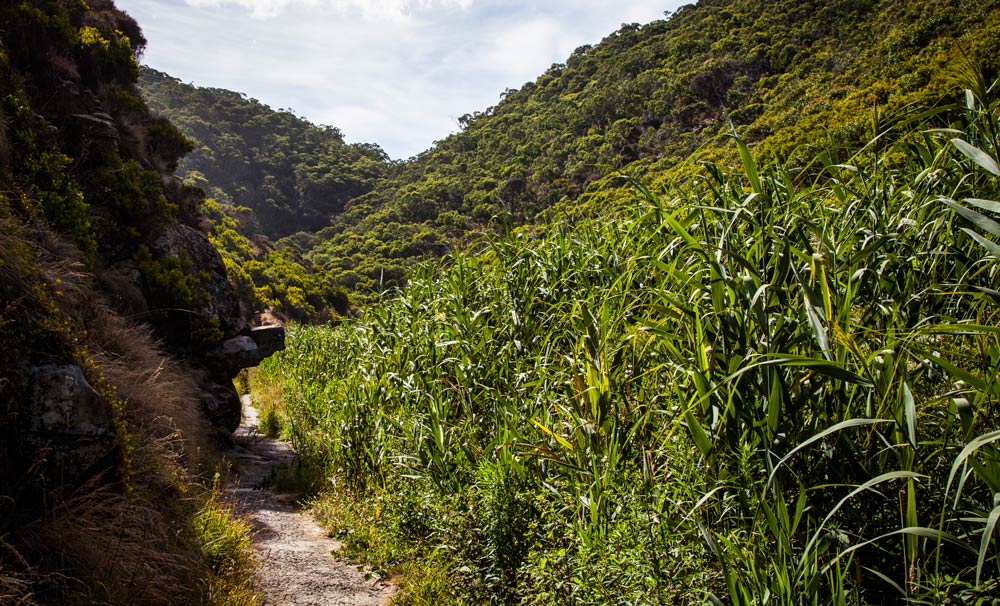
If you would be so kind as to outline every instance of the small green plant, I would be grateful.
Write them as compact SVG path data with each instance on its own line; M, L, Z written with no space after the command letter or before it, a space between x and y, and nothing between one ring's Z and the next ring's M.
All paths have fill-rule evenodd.
M237 516L229 505L223 502L219 487L219 477L217 473L211 490L205 497L202 505L192 518L192 530L210 572L206 598L207 603L219 606L250 606L263 604L261 597L256 591L256 572L258 564L251 542L253 530L248 520Z

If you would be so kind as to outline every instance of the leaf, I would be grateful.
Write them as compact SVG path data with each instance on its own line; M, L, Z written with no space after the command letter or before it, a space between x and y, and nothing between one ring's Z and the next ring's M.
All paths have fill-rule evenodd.
M738 135L734 125L730 119L729 125L733 136L736 142L745 171L752 188L755 193L761 193L763 190L756 164L749 149L746 144Z
M990 394L996 396L997 392L996 384L988 382L984 379L956 366L938 355L925 351L924 353L928 359L948 371L952 376L969 384L982 391Z
M774 366L795 367L802 367L828 377L865 387L873 386L872 381L842 367L838 362L802 356L781 355L783 356L772 357L746 366L726 378L727 382L758 368Z
M966 198L962 200L965 203L991 212L1000 213L1000 202L975 198Z
M553 438L562 446L566 449L572 451L574 449L571 443L561 436L552 431L546 427L536 419L532 418L531 422L548 435Z
M990 253L997 257L1000 257L1000 246L976 232L966 228L961 228L961 230L967 234Z
M795 454L827 436L845 429L862 426L891 422L885 419L850 419L838 423L813 436L795 448L786 455L776 464L769 477L765 487L769 486L778 470L783 465Z
M1000 236L1000 223L976 211L964 207L952 200L947 198L942 198L941 201L946 205L975 226L983 230L996 236Z
M913 448L917 448L916 427L916 416L915 401L912 393L906 382L902 383L902 394L905 410L905 416L908 436L910 444Z
M990 543L995 529L1000 518L1000 504L990 512L984 532L980 543L976 574L976 584L979 586L982 570Z
M1000 168L995 159L984 151L976 147L961 139L953 138L951 141L961 153L978 165L986 170L996 176L1000 176Z
M685 421L692 436L696 444L706 458L711 450L711 442L701 425L690 411L685 411Z
M971 289L980 292L986 295L992 299L994 303L1000 304L1000 291L984 287L972 285Z
M946 498L950 490L951 486L959 469L963 466L968 457L981 447L993 442L1000 440L1000 430L978 436L967 444L955 459L950 473L948 479L945 492ZM960 495L961 491L960 489L956 495L956 502Z

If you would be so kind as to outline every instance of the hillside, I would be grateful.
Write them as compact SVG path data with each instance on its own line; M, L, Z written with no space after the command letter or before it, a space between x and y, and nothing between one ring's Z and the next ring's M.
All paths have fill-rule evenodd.
M441 141L380 183L372 193L351 200L331 226L312 237L293 237L292 242L347 287L365 292L400 283L403 268L413 259L440 254L478 230L489 230L495 215L507 216L516 224L539 222L612 208L621 197L602 183L604 176L623 172L655 187L685 176L703 160L733 161L727 120L731 120L759 158L810 157L811 150L831 143L849 147L869 138L874 121L912 103L933 104L955 92L953 80L941 69L966 53L980 62L988 79L998 73L998 2L820 1L704 0L648 25L627 25L595 45L578 48L563 65L554 65L535 81L505 92L496 106L462 117L463 131Z
M171 174L191 144L170 122L149 112L137 89L138 59L146 42L138 25L109 0L29 0L0 3L0 344L0 604L222 604L228 599L254 600L247 527L232 519L209 485L216 450L240 421L240 401L231 378L263 355L250 328L247 309L227 279L224 263L201 228L204 194ZM242 362L230 355L235 344L245 345Z
M249 207L255 212L265 236L276 238L300 231L315 231L329 224L330 217L341 212L347 200L369 193L376 183L390 172L388 158L376 144L346 144L339 130L334 127L318 127L286 111L277 111L242 94L215 88L203 88L184 83L163 73L145 67L140 70L140 88L151 110L168 118L194 142L194 148L179 164L177 173L206 190L216 201Z
M811 150L831 143L848 148L868 138L879 121L912 103L931 105L955 92L954 81L941 69L963 55L974 56L990 79L998 70L998 3L951 0L943 4L904 1L768 2L760 0L703 0L657 22L626 25L593 46L584 46L534 81L503 93L497 105L461 117L461 130L401 166L387 167L376 146L343 146L336 128L315 127L287 113L275 112L237 93L191 87L165 75L144 70L143 89L152 106L174 119L182 131L200 143L180 166L223 201L254 208L266 234L290 236L281 243L328 272L335 283L361 298L403 284L406 271L417 260L436 257L505 226L561 220L615 207L621 182L604 183L605 176L624 173L657 187L687 175L703 159L733 163L728 124L731 120L759 158L810 158Z

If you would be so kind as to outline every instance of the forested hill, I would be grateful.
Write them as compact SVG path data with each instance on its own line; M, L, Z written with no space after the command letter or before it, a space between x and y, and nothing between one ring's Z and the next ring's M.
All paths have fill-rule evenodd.
M955 66L973 61L991 79L1000 67L1000 1L703 0L654 23L625 25L594 46L585 46L519 89L505 91L496 106L461 117L461 130L399 167L387 170L376 147L350 146L352 160L309 161L311 137L287 136L305 123L288 114L275 113L235 93L194 89L162 75L145 72L145 90L153 107L161 107L200 147L181 168L201 170L214 190L256 209L268 234L288 234L291 226L314 231L331 215L334 223L316 233L302 232L285 240L297 253L327 269L338 285L359 293L376 292L401 283L412 261L440 254L497 225L545 222L579 212L598 212L617 203L615 186L601 183L608 174L625 173L654 186L684 177L699 160L733 160L729 121L760 158L809 158L813 147L835 142L846 149L869 139L879 117L953 98ZM289 160L266 160L278 148Z
M596 45L580 47L568 59L517 90L507 91L495 107L463 117L464 130L437 143L367 195L350 202L331 228L300 244L319 264L341 273L345 286L371 288L382 275L400 276L405 257L446 249L445 243L486 225L497 213L510 213L515 223L550 220L547 209L596 210L612 205L616 196L605 188L595 197L598 181L617 170L652 183L685 174L699 160L732 154L727 117L762 158L784 157L811 144L824 144L832 138L848 146L869 138L874 110L890 113L914 102L932 104L954 91L948 71L963 52L976 60L990 78L997 73L1000 19L997 1L823 0L703 0L663 20L644 25L626 25Z
M234 203L252 208L257 215L264 233L273 239L299 231L313 231L328 225L330 216L341 211L346 201L370 191L388 171L388 157L378 146L370 144L346 144L338 128L314 125L288 111L276 111L246 95L221 89L196 87L144 66L140 73L140 86L151 109L167 117L195 142L195 149L185 157L179 167L179 173L193 180L221 202Z

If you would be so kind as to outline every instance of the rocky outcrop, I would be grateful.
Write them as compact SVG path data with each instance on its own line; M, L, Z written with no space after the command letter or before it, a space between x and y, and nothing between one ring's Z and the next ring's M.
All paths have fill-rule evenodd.
M106 403L87 381L77 364L45 364L31 369L29 373L30 401L28 412L28 444L39 452L49 454L46 461L49 478L60 484L77 485L106 464L117 445L114 428L106 410Z
M225 341L214 351L212 355L219 367L224 368L227 374L231 378L235 377L242 369L258 366L264 359L285 348L285 332L283 327L275 325L251 328L248 334L243 334Z
M243 369L257 366L266 358L285 348L285 332L283 326L265 326L250 329L243 334L226 340L209 355L212 371L209 381L203 389L203 406L205 411L215 424L231 432L240 424L241 404L237 393L232 384L232 379Z
M228 336L239 334L247 329L247 323L240 313L239 300L235 290L228 280L226 270L221 257L204 233L184 224L174 224L165 229L153 243L150 248L156 257L171 257L188 259L194 268L201 276L200 285L207 295L207 300L203 305L189 311L204 320L218 319L223 333Z
M71 118L75 119L84 134L93 139L103 139L117 144L119 140L119 136L118 129L112 117L105 113L99 112L88 114L72 114Z
M250 336L257 346L261 360L285 349L285 330L283 326L275 325L255 327L250 330Z
M230 433L234 432L240 423L242 414L242 407L240 399L231 379L222 378L216 381L210 380L202 384L202 403L203 409L214 425Z

